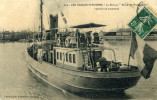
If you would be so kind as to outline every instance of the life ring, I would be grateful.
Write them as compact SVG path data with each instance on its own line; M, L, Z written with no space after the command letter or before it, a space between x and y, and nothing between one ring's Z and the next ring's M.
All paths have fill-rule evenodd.
M70 38L68 36L65 40L65 46L68 47L69 47L70 43Z
M61 42L61 41L58 37L57 42L57 46L60 46Z

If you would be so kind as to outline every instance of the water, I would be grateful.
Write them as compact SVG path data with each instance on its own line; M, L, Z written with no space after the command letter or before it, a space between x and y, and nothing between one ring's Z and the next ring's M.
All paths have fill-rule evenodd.
M127 99L131 100L134 99L141 100L145 99L145 100L157 98L157 72L156 74L157 68L157 64L156 62L150 78L146 80L142 77L136 86L132 88L127 90L123 93L119 94L120 93L113 93L95 94L89 95L91 94L78 95L72 94L65 91L62 91L51 86L37 79L28 71L27 64L27 57L25 53L26 52L27 44L23 43L0 43L0 100L66 100L73 99L77 100L84 99L88 100L95 99L93 100L100 99ZM111 41L106 44L109 46L111 46L115 48L117 54L118 60L123 61L127 63L129 46L128 47L129 42L127 41ZM151 44L153 46L157 44L157 41L152 41L147 43Z

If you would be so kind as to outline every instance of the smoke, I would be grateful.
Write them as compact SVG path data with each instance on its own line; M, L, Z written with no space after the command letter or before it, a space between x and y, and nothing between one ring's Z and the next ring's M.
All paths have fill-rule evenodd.
M48 13L54 15L54 16L62 11L63 11L63 5L64 1L60 0L46 0L42 1L44 2L44 7L47 11Z

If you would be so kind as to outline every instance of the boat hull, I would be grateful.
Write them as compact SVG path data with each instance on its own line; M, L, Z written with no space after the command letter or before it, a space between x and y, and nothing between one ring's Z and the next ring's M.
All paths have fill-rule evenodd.
M92 93L97 92L116 91L121 91L132 87L135 86L139 79L140 79L141 75L139 71L121 72L97 72L73 70L67 69L61 66L57 66L46 62L39 62L33 59L28 55L28 67L29 69L34 75L42 80L47 83L62 90L66 90L66 91L79 94L80 93Z

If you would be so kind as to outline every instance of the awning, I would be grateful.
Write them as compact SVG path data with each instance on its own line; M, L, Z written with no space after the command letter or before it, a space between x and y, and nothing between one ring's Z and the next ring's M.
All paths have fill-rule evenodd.
M90 24L85 24L74 26L70 27L73 28L89 28L100 27L107 26L102 24L88 23Z

